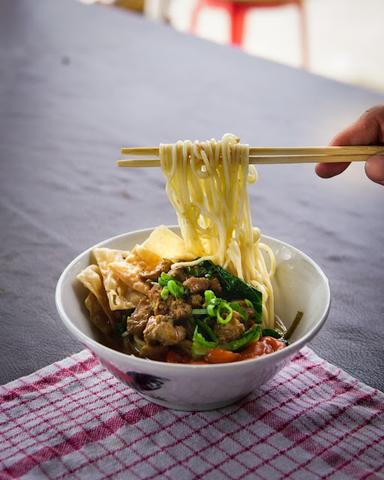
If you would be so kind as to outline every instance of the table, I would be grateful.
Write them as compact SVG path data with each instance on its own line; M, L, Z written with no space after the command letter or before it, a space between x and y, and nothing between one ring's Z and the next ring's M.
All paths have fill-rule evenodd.
M68 262L85 248L112 235L161 223L175 224L175 216L164 192L164 182L159 170L128 171L114 167L121 145L154 145L182 138L205 139L231 131L252 145L319 145L327 143L331 136L371 105L383 102L383 96L260 59L248 56L235 48L221 46L178 33L166 26L151 23L136 15L105 7L89 7L70 0L3 0L0 4L0 223L0 266L0 382L4 383L42 367L82 348L62 327L54 303L54 289L59 275ZM332 292L332 306L328 322L311 345L319 355L373 386L384 389L384 329L383 274L384 218L382 212L383 188L365 179L362 165L355 165L340 177L327 181L317 178L311 165L260 167L260 182L250 189L254 221L265 233L293 244L313 257L329 276Z

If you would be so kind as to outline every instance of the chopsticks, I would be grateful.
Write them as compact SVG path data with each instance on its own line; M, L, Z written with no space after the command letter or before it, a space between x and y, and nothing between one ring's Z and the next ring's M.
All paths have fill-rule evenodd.
M249 164L280 164L303 163L329 163L348 162L365 161L371 156L380 153L384 154L384 146L334 146L330 147L250 147L249 154ZM121 150L122 155L149 157L147 158L138 158L122 159L117 162L118 167L160 167L159 152L159 147L123 147ZM233 148L237 148L235 144Z

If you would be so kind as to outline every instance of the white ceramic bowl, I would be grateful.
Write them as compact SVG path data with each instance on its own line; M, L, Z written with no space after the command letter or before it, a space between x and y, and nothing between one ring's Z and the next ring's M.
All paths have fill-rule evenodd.
M91 250L96 247L106 247L118 249L130 249L147 238L152 229L131 232L108 239L83 252L69 264L60 277L56 290L56 305L61 319L72 335L93 352L103 365L115 376L153 402L170 408L190 411L215 409L234 403L272 378L289 361L290 357L308 342L319 332L327 317L330 305L330 291L327 278L318 265L309 257L297 249L281 241L265 236L262 240L269 245L275 253L278 267L274 282L276 312L288 328L298 311L303 311L304 315L291 340L291 344L282 350L259 358L226 364L206 365L189 365L158 362L121 353L105 346L98 341L98 335L91 325L83 303L86 293L84 287L76 279L76 275L91 263Z

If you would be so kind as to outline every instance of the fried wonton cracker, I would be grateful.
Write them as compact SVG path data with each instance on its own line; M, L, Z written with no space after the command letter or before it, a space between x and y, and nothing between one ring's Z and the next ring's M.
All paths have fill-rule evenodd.
M141 293L142 294L147 295L151 287L143 281L140 277L140 273L144 272L153 267L157 265L157 263L153 266L154 265L149 265L140 258L140 257L133 253L130 253L123 261L119 261L113 262L109 265L112 271L129 287L133 290Z
M112 332L112 327L109 321L108 317L104 311L100 303L94 294L90 292L86 298L84 303L86 307L89 312L90 319L94 326L105 335L110 335Z
M97 265L90 265L77 275L78 280L92 293L100 305L100 306L109 320L112 321L112 313L109 304L105 289L103 283L101 272Z
M110 249L106 248L97 248L93 250L93 254L100 269L102 275L104 287L108 298L110 308L112 311L117 310L124 310L134 308L143 296L142 294L134 290L121 280L121 279L111 267L111 263L122 262L131 254L127 251Z
M149 259L153 261L157 258L157 259L167 258L174 262L182 260L193 260L194 257L187 251L183 239L178 235L165 226L162 225L153 230L148 238L140 245L135 246L133 253L137 254L144 260Z

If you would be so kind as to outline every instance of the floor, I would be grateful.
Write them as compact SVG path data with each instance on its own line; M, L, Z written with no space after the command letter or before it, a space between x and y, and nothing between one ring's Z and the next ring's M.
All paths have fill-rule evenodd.
M384 0L306 0L306 7L309 35L310 71L346 82L363 86L370 89L384 92L384 30L383 26ZM300 66L300 48L297 10L293 5L270 9L256 9L247 16L244 48L247 52L294 66ZM228 41L228 19L225 13L218 9L205 9L200 16L197 27L197 35L223 44ZM171 0L170 13L171 23L178 29L185 31L189 29L191 14L195 0Z

